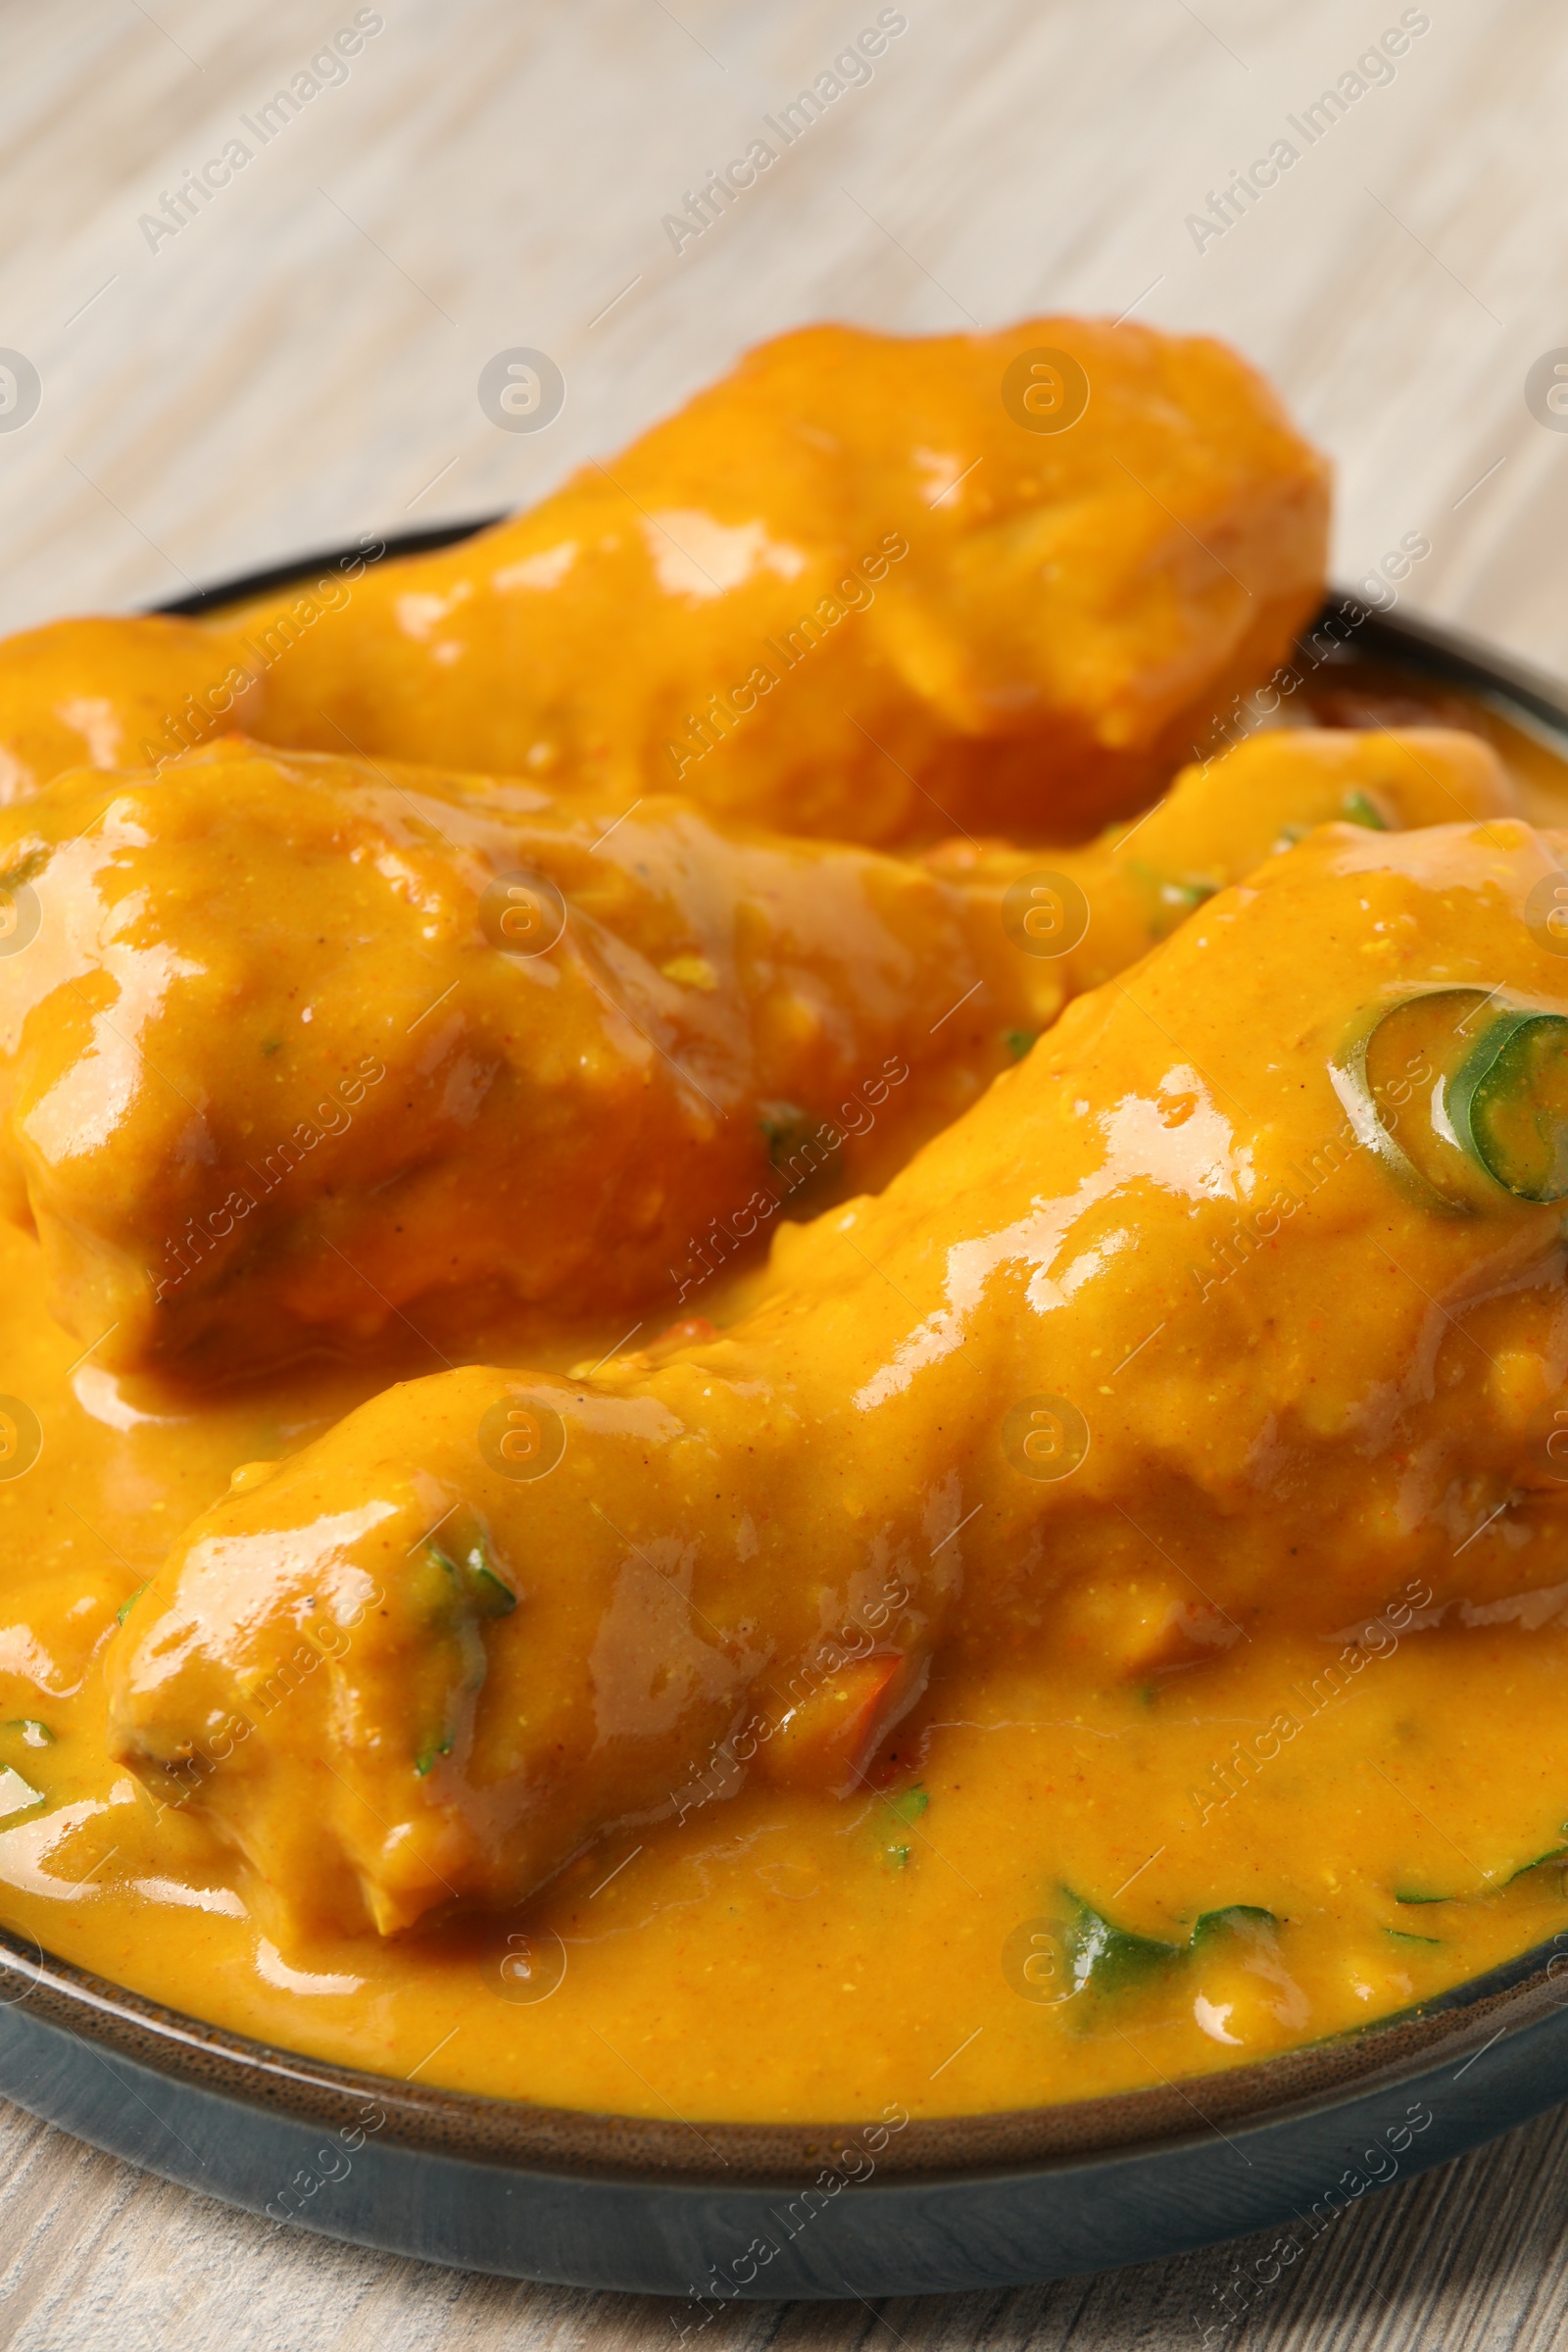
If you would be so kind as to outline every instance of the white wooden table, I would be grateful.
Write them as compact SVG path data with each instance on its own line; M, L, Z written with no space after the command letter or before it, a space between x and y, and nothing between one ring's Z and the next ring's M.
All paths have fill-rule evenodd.
M37 372L35 415L25 367L0 378L0 627L83 609L132 608L366 531L407 529L532 499L583 457L614 447L767 332L827 314L912 331L996 323L1037 308L1077 308L1229 335L1269 371L1340 466L1339 575L1353 582L1411 531L1432 542L1398 596L1568 673L1568 435L1524 389L1534 364L1568 342L1568 24L1550 0L1432 0L1426 9L1320 0L901 0L906 26L729 211L694 237L662 223L878 18L877 0L382 0L374 11L318 0L0 0L0 345ZM664 2345L669 2308L461 2278L270 2230L130 2171L13 2112L0 2111L0 2343L37 2352L168 2347ZM1568 2120L1557 2114L1460 2164L1359 2206L1215 2343L1472 2347L1555 2345L1567 2327ZM1131 2346L1200 2344L1236 2257L1229 2250L1116 2277L952 2302L742 2309L705 2330L705 2345ZM485 362L518 345L549 352L567 382L563 414L537 434L497 430L476 396ZM1297 158L1217 235L1211 200L1283 138ZM148 228L192 171L208 176L174 233ZM1356 63L1402 20L1411 36L1388 74Z

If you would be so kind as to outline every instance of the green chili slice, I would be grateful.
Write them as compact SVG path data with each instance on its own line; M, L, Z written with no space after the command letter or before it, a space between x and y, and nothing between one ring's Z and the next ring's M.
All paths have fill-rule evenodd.
M1363 1014L1331 1067L1336 1087L1361 1144L1375 1152L1401 1189L1429 1207L1464 1213L1495 1207L1501 1192L1533 1204L1568 1199L1568 1016L1538 1004L1521 1004L1485 988L1439 986L1409 992Z
M1360 1144L1376 1156L1402 1191L1426 1207L1465 1213L1486 1206L1490 1192L1480 1172L1451 1134L1443 1104L1447 1082L1463 1064L1475 1045L1474 1023L1489 1001L1485 988L1437 986L1411 990L1374 1005L1360 1016L1331 1069L1335 1085Z
M1459 1144L1495 1182L1519 1200L1548 1203L1568 1197L1568 1017L1545 1009L1508 1009L1489 1023L1446 1093L1448 1117Z

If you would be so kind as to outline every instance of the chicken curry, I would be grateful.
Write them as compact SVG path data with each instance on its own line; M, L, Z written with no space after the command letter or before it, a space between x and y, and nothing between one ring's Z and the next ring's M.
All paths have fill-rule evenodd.
M923 345L825 328L775 343L614 462L462 548L375 567L263 660L289 598L198 621L70 621L0 646L0 1918L46 1948L209 2020L374 2072L573 2108L746 2121L968 2112L1082 2097L1235 2065L1409 2009L1568 1925L1568 769L1479 707L1316 706L1289 646L1320 595L1326 473L1255 376L1215 345L1058 319ZM747 652L801 611L819 617L793 698L734 709ZM1274 681L1274 722L1215 757L1202 730L1227 697ZM885 558L873 602L825 615L861 539Z

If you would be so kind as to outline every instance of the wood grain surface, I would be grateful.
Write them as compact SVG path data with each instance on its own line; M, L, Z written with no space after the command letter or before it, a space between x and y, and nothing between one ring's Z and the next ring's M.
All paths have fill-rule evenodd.
M37 370L37 413L0 408L0 627L83 609L128 609L368 530L408 529L534 498L582 458L613 448L770 331L827 315L906 330L945 330L1062 307L1226 334L1267 369L1341 469L1337 571L1352 583L1414 531L1433 548L1396 590L1404 607L1453 618L1546 666L1568 671L1568 438L1526 378L1568 338L1568 25L1552 0L901 0L907 27L719 220L684 238L664 219L877 18L878 0L378 0L379 32L265 140L246 128L357 14L350 0L0 0L0 346ZM736 2308L704 2330L703 2346L1147 2347L1213 2345L1534 2350L1568 2333L1568 2124L1561 2111L1436 2175L1366 2198L1227 2326L1239 2248L1049 2288L913 2303ZM674 2343L669 2307L466 2278L271 2229L131 2171L13 2111L0 2111L0 2344L46 2352L91 2347L639 2347ZM565 375L565 408L543 432L499 431L476 396L485 362L519 345L548 352ZM237 138L252 152L175 235L149 229L166 196ZM1210 195L1282 137L1298 152L1275 185L1216 234ZM1427 22L1384 80L1355 65L1400 16ZM1289 125L1348 74L1368 85L1310 138Z

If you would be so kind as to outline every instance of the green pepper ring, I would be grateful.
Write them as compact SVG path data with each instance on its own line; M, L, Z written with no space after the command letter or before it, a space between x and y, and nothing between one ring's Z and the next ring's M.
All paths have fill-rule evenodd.
M1464 1150L1505 1190L1518 1199L1544 1204L1568 1197L1568 1169L1552 1190L1535 1190L1510 1180L1496 1163L1495 1146L1489 1151L1485 1128L1478 1125L1477 1113L1484 1115L1496 1083L1504 1076L1504 1066L1521 1038L1544 1023L1568 1034L1568 1015L1544 1009L1510 1008L1483 1034L1444 1093L1451 1127Z
M1358 1142L1379 1159L1403 1192L1419 1205L1460 1215L1475 1213L1475 1203L1459 1195L1445 1192L1431 1182L1401 1149L1379 1109L1366 1068L1374 1037L1390 1016L1416 1002L1445 997L1471 998L1478 1006L1496 993L1480 987L1437 983L1402 989L1360 1015L1330 1066L1331 1080Z
M1390 1015L1416 1002L1443 997L1471 998L1478 1006L1498 1002L1499 1016L1481 1035L1451 1079L1443 1084L1441 1107L1451 1128L1453 1142L1490 1181L1512 1198L1544 1205L1568 1196L1568 1182L1557 1192L1537 1193L1510 1183L1495 1165L1474 1124L1476 1108L1486 1109L1487 1083L1509 1047L1528 1029L1544 1020L1568 1029L1568 1016L1548 1006L1511 1001L1498 989L1440 983L1401 990L1359 1018L1330 1068L1332 1080L1359 1143L1375 1152L1407 1195L1423 1205L1455 1214L1476 1213L1476 1202L1432 1183L1400 1147L1380 1112L1367 1072L1368 1056L1376 1034Z

